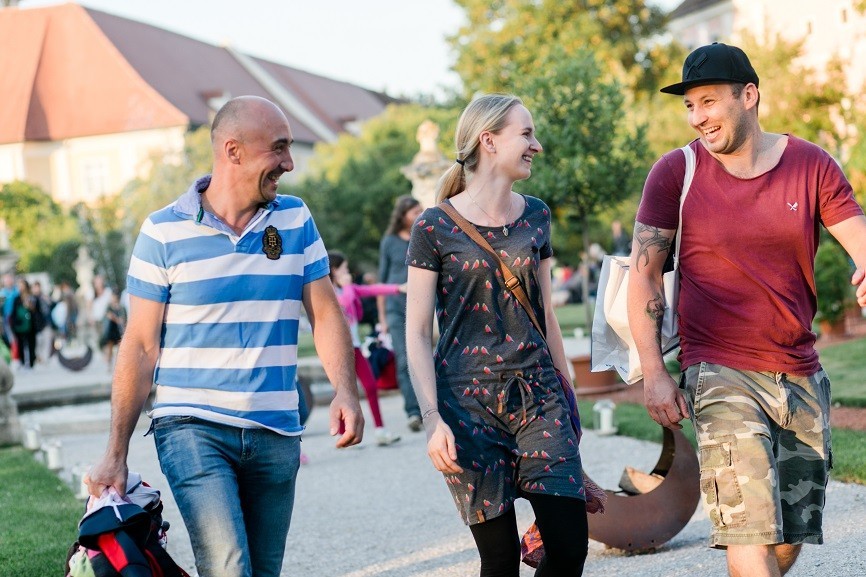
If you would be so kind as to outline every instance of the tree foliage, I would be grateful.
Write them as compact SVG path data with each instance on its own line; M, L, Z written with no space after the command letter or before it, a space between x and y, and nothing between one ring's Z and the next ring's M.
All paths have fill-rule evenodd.
M125 286L129 255L142 223L153 212L166 206L181 196L195 179L212 171L212 152L209 127L203 126L186 134L183 148L175 158L166 158L164 152L154 154L150 160L150 170L145 177L132 180L126 185L118 198L104 199L92 206L77 206L77 214L88 251L96 263L98 270L107 277L109 283L122 290Z
M557 221L565 226L557 230L558 237L566 240L566 251L558 250L561 260L577 264L580 251L574 249L582 243L584 255L589 253L591 223L598 215L617 206L622 200L638 197L650 161L644 126L634 126L623 112L624 97L617 81L604 81L602 70L592 53L584 52L565 58L553 51L549 61L543 63L535 79L523 87L527 104L535 113L536 129L545 151L538 158L534 174L525 185L527 189L545 200L551 206Z
M664 50L645 41L662 30L665 20L664 11L641 0L455 0L466 12L466 24L447 40L458 55L453 69L460 75L467 93L486 92L512 92L522 79L536 75L539 61L549 61L552 53L558 52L568 59L582 50L592 50L606 65L605 72L634 88L644 89L655 84L656 75L665 69Z
M186 134L184 147L177 158L166 161L163 154L156 154L150 159L151 169L146 177L130 181L121 193L122 201L121 209L124 235L128 242L136 236L141 225L149 214L173 202L184 193L195 179L210 172L212 167L212 152L209 127L204 126Z
M411 193L412 184L399 170L410 163L420 147L416 139L417 127L427 118L440 125L439 144L444 151L446 142L453 141L453 128L457 115L457 111L413 105L391 105L381 115L366 122L358 135L342 134L335 143L317 145L316 154L311 164L311 176L299 183L288 187L285 191L303 198L311 210L318 228L327 247L344 252L354 267L373 270L378 262L379 242L385 230L397 196Z
M817 293L817 319L832 323L842 320L849 305L854 301L853 294L853 289L849 281L853 271L845 251L839 243L829 235L824 234L820 243L815 258L815 282Z
M761 99L759 107L762 128L770 132L789 133L822 145L835 152L837 137L837 126L832 116L845 95L845 84L842 69L837 64L827 67L827 80L820 81L815 71L799 63L805 40L795 41L786 40L779 35L760 38L744 32L739 44L749 56L754 68L764 80L760 84Z
M585 231L590 220L605 209L639 193L650 161L644 126L631 126L623 112L624 97L617 82L602 80L603 72L592 54L586 53L568 58L560 58L554 53L534 81L524 87L525 100L534 114L537 132L545 151L538 157L532 178L524 185L553 206L558 219L578 227L578 232Z
M103 275L108 285L121 292L126 286L126 273L128 268L129 246L123 228L123 214L122 199L116 196L102 198L90 205L78 204L73 211L77 217L84 244L95 265L96 272Z
M20 181L15 181L0 186L0 217L6 221L11 248L21 257L17 265L19 273L44 270L44 264L48 261L58 245L65 241L78 239L78 233L75 220L43 190L35 185Z

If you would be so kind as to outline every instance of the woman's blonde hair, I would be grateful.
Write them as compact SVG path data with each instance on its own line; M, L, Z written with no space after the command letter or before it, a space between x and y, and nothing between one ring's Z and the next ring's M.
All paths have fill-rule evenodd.
M473 172L477 166L479 157L480 135L484 132L499 133L506 125L506 117L511 108L516 105L522 105L522 101L516 96L505 94L487 94L475 98L463 111L458 122L455 135L455 142L457 153L456 163L440 178L437 188L436 200L438 204L464 190L466 186L466 172Z

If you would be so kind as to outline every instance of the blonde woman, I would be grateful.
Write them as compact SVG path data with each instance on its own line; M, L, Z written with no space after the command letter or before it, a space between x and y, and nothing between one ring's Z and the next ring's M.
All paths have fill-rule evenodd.
M546 550L536 576L581 576L587 552L586 500L576 433L569 422L569 408L555 368L566 372L566 360L560 331L551 304L551 269L550 210L541 200L513 192L513 183L530 177L533 158L542 151L530 113L516 96L492 94L476 98L462 113L456 132L457 160L439 184L438 201L448 203L479 230L521 282L547 335L538 332L522 307L503 285L496 261L461 230L440 206L427 209L414 224L408 254L407 346L409 366L428 438L428 453L436 469L443 473L465 524L469 525L481 558L481 576L519 576L520 544L513 503L518 496L530 500ZM432 354L432 321L435 311L440 337Z

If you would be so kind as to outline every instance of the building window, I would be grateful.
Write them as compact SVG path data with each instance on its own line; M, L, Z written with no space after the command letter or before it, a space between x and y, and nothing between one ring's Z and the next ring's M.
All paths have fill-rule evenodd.
M842 23L847 23L848 21L848 16L847 9L843 8L841 11L841 19Z
M813 30L812 22L811 21L807 21L806 25L807 29L807 34L811 35Z
M86 198L93 199L104 196L109 192L108 187L108 164L106 159L102 158L89 159L84 161L82 170L83 178L83 193Z

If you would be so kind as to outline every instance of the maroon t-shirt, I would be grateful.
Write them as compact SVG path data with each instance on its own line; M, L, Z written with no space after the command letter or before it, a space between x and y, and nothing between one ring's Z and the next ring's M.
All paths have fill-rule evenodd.
M819 238L819 224L830 226L863 213L843 172L831 156L813 143L789 135L786 147L777 166L754 179L734 178L696 139L690 145L696 154L696 172L684 206L680 264L679 328L681 340L680 361L683 368L704 361L742 370L782 372L800 375L812 374L820 368L811 325L816 312L816 292L814 280L814 258ZM648 175L637 216L639 223L663 229L677 229L679 200L685 171L685 157L678 149L659 158Z

